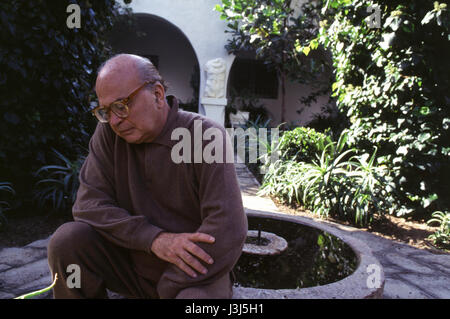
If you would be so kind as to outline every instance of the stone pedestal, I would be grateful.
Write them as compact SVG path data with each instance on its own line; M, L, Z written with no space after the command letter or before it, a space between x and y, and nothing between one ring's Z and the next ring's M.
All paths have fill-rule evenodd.
M283 238L272 233L262 231L260 234L261 240L264 240L268 243L260 245L252 243L245 243L243 248L243 252L247 254L256 255L267 256L280 255L283 251L287 249L288 245L287 241ZM247 239L251 238L255 240L258 236L258 231L253 230L249 230L247 235Z
M225 107L227 103L227 99L225 98L212 98L204 97L201 99L201 103L203 106L205 111L205 115L209 118L217 122L223 126L225 125Z

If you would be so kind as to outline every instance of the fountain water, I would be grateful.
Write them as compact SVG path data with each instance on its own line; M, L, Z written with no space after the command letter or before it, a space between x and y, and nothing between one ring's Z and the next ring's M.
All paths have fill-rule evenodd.
M260 212L247 212L250 231L242 255L234 269L236 280L234 288L234 298L372 298L381 297L384 284L384 275L380 264L372 255L370 250L365 244L334 227L297 216L293 216ZM380 269L380 287L368 285L368 266L374 265Z

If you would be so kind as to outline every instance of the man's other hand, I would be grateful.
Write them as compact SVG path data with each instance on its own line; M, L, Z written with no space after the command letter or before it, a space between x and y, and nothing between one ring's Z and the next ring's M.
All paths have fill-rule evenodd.
M151 250L156 256L177 266L188 275L195 278L197 275L194 270L205 275L207 270L200 262L199 260L211 265L214 261L205 251L195 244L195 242L214 243L215 238L207 234L201 233L174 233L162 232L154 239L151 246Z

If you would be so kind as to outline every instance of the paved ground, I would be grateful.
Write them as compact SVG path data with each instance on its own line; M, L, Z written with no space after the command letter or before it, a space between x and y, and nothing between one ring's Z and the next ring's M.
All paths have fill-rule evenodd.
M418 249L411 246L393 241L350 227L327 223L344 230L363 241L369 246L384 268L386 280L383 298L450 298L450 254L434 254L428 251ZM25 247L15 248L5 248L0 251L0 299L12 298L28 292L43 288L51 283L51 278L46 257L46 248L49 238L31 243ZM245 209L275 212L279 212L274 204L270 199L256 196L258 185L256 181L248 171L244 164L236 164L236 169L241 187ZM40 298L51 298L51 292L40 296Z

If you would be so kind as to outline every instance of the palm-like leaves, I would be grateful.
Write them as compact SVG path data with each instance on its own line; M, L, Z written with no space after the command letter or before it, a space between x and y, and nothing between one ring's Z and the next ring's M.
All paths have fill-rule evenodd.
M439 225L439 229L433 234L428 237L433 240L435 244L446 246L450 245L450 212L446 211L447 212L437 211L432 214L433 218L428 221L427 224L437 223Z
M45 204L50 202L54 210L59 211L64 211L75 202L77 190L79 186L78 175L86 156L80 156L76 161L71 161L57 151L53 150L63 165L49 165L41 167L34 175L39 176L44 175L45 177L36 183L36 190L34 194L34 198L39 207L43 208Z
M0 200L0 229L3 225L7 224L7 220L5 214L4 216L4 212L10 209L11 207L8 201L4 200ZM12 184L8 182L0 182L0 193L9 193L15 196L15 192L13 188L12 189Z
M371 220L374 211L384 211L389 205L380 195L384 190L385 183L383 176L387 173L383 167L375 165L376 151L370 156L366 154L359 156L354 155L355 149L344 150L348 134L344 132L336 143L331 142L324 147L320 156L316 155L316 160L309 162L297 162L293 160L280 160L270 166L264 180L260 194L269 194L278 196L290 203L296 201L320 216L337 215L346 219L352 218L356 224L367 225Z

